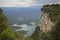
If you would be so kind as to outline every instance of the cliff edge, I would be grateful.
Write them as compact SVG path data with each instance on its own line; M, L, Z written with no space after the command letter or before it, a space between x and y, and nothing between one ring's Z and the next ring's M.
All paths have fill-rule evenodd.
M60 4L54 4L50 5L44 5L41 10L42 11L41 14L41 26L40 30L44 32L49 32L47 33L46 33L49 40L60 40Z

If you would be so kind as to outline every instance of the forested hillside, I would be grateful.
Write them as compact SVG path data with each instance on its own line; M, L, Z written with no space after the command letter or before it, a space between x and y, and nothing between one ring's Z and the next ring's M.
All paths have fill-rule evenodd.
M46 13L50 16L48 16L54 24L54 25L51 30L50 32L47 32L45 33L41 31L39 32L38 33L39 29L36 31L34 33L32 37L33 39L38 40L36 39L43 40L60 40L60 5L58 4L53 4L51 5L45 5L41 8L41 12L44 13ZM37 35L38 35L39 36L34 36ZM39 38L37 37L40 36ZM37 34L36 33L37 31Z
M3 11L0 7L0 40L15 40L16 38L14 34L10 31L9 25L7 19L3 14Z
M60 5L58 4L54 4L50 5L44 5L42 9L41 9L43 13L47 13L49 16L51 20L54 24L55 25L51 28L53 29L51 30L49 39L52 40L60 40Z

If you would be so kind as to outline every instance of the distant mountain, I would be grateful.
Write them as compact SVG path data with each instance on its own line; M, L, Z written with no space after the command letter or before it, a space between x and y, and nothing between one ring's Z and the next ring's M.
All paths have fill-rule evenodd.
M4 13L7 17L9 21L10 24L16 24L14 23L20 24L24 23L29 24L29 23L34 21L34 22L38 23L39 21L40 9L42 7L28 7L24 8L22 6L21 8L17 7L5 7L3 8L2 8ZM22 19L24 20L21 20Z

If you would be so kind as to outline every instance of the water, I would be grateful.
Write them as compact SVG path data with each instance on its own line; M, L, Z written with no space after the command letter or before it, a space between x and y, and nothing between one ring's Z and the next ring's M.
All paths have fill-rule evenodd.
M32 25L30 26L26 24L19 25L15 24L11 26L22 27L21 29L16 29L15 31L17 32L21 30L28 31L27 33L28 37L29 35L30 37L35 30L36 26L37 25L33 26Z

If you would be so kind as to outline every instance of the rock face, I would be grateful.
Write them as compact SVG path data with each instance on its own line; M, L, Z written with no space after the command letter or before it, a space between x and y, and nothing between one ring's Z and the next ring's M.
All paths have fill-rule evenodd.
M60 5L58 4L54 4L50 5L44 5L42 9L41 10L41 20L40 21L41 25L41 29L40 27L41 31L47 32L51 30L52 26L57 25L56 23L57 23L60 18Z
M41 16L41 21L40 19L41 25L41 29L40 30L44 33L45 37L45 38L44 37L42 34L43 38L42 39L44 38L44 39L45 40L45 39L48 40L60 40L60 4L52 4L50 5L44 5L42 9L40 10L42 11ZM50 32L50 30L51 30L51 31Z
M41 14L40 18L41 16L40 20L41 18L40 23L40 27L41 25L40 29L41 31L46 32L50 31L53 25L52 21L50 19L48 14L43 12L41 12Z
M60 40L60 4L52 4L50 5L44 5L41 10L40 21L40 29L36 32L38 33L37 35L35 30L35 35L34 33L33 38L35 38L35 40L37 39L38 40ZM35 36L36 35L38 36Z

